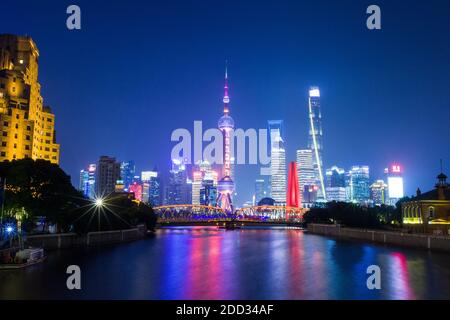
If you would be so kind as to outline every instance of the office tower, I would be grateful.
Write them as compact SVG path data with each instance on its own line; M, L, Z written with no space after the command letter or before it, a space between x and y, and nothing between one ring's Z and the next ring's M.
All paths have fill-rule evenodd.
M232 175L231 160L232 156L231 151L231 134L234 127L234 120L229 114L230 111L229 106L230 99L228 93L228 78L227 67L225 73L225 79L223 103L224 103L224 113L218 122L218 126L223 135L223 161L222 176L218 184L218 204L225 212L229 213L233 212L232 198L234 190L234 182L230 175Z
M264 198L269 197L269 194L266 181L263 179L256 179L255 182L255 192L254 197L255 195L254 204L256 204Z
M143 201L143 187L141 183L136 181L135 181L129 185L129 191L127 192L135 194L134 195L134 198L139 201Z
M49 106L44 106L41 94L41 86L38 80L38 64L39 52L35 43L30 37L1 34L0 39L0 133L0 161L28 158L35 159L43 159L58 164L60 147L56 142L55 129L55 117Z
M369 166L353 166L350 171L351 200L355 203L363 204L367 204L370 198L369 171Z
M161 182L158 171L157 172L156 168L152 171L141 171L141 180L143 183L143 201L148 202L152 206L161 206Z
M347 199L345 184L345 170L336 166L326 169L326 187L327 201L345 202Z
M371 194L371 198L373 205L378 206L382 206L380 205L386 204L387 197L387 193L388 185L382 180L376 180L370 187Z
M297 208L301 207L301 201L299 189L299 183L298 179L297 172L296 162L291 162L289 163L288 184L288 189L287 193L286 206L293 207L297 207Z
M217 204L217 184L215 184L213 180L206 179L202 181L202 185L200 191L200 203L201 205L212 206L216 206Z
M320 91L318 87L311 87L309 91L309 99L308 103L309 111L309 133L308 146L313 152L313 167L314 167L316 183L315 184L319 186L318 199L321 200L326 201L326 194L323 171L323 142L322 121L320 101Z
M314 186L316 182L314 169L313 164L313 151L310 149L302 149L296 151L297 172L299 180L299 190L302 198L302 202L304 207L309 207L313 204L306 200L311 199L315 199L316 197L312 197L305 193L309 193L311 189L315 189L311 187Z
M271 159L271 163L270 167L271 171L271 197L279 204L284 204L286 200L286 165L285 150L283 136L283 120L269 120L268 123L270 141Z
M172 159L172 168L169 173L169 179L166 191L165 203L169 205L178 204L187 204L191 203L189 187L185 162L182 160L176 159Z
M199 205L200 203L200 190L202 186L203 176L202 172L200 171L194 171L193 173L192 186L192 204L195 205Z
M129 186L133 183L135 174L135 166L134 161L125 161L121 163L121 181L122 179L124 185L124 189L126 192L129 191Z
M96 185L96 193L98 197L107 196L115 191L116 182L120 179L120 163L118 163L114 157L101 156L98 163L97 167L96 180L95 187Z
M88 191L89 185L88 178L89 180L89 175L88 171L83 169L84 170L80 170L79 185L78 190L82 192L85 197L88 197Z
M398 164L392 164L387 168L385 170L385 174L387 178L388 190L388 198L386 203L394 206L400 199L404 197L403 174L403 167Z
M192 204L196 205L201 204L201 189L204 187L205 181L210 181L215 188L218 184L218 173L213 170L209 162L206 160L204 161L200 161L197 163L195 171L193 171L192 188ZM208 203L212 203L209 200Z
M84 169L80 171L80 181L78 190L82 192L84 196L90 198L94 198L95 196L95 178L96 164L90 164L87 170Z

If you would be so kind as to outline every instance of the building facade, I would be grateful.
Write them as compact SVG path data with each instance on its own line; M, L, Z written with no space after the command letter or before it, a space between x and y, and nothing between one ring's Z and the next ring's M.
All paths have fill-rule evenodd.
M326 194L324 177L323 166L323 142L322 119L320 99L320 91L318 87L311 87L309 91L308 109L309 115L309 131L308 148L313 151L313 166L315 174L315 185L319 186L318 193L318 199L322 201L326 201Z
M376 206L380 206L386 204L387 196L388 185L383 181L385 180L376 180L370 187L370 191L372 204Z
M283 120L269 120L268 125L270 141L271 159L270 169L271 183L271 189L270 191L272 199L274 199L276 203L280 205L285 204L286 200L286 189L287 185L286 178L286 154L283 136Z
M95 184L95 188L97 196L100 197L107 196L116 191L116 185L117 181L121 180L120 175L120 163L116 161L116 158L112 157L105 156L101 156L97 165Z
M2 34L0 38L0 161L26 158L43 159L58 164L60 146L56 143L55 124L55 116L52 112L50 107L43 105L43 98L41 94L41 87L38 81L38 65L39 51L34 41L30 37Z
M447 182L447 177L443 172L437 176L437 182L433 190L423 193L418 189L415 197L411 198L409 201L403 202L401 206L402 210L402 214L403 224L408 225L418 225L425 226L430 228L434 227L436 230L445 231L446 234L450 234L450 186Z
M336 166L326 169L326 189L327 201L346 202L347 200L347 194L345 186L345 170Z
M302 149L296 151L296 158L298 174L299 182L299 189L302 199L302 203L304 207L309 207L314 203L310 203L308 199L317 198L304 194L309 192L311 186L314 186L316 182L314 169L313 162L313 151L310 149Z
M352 202L362 204L367 204L370 199L370 177L369 166L352 166L350 173L350 180L351 200Z

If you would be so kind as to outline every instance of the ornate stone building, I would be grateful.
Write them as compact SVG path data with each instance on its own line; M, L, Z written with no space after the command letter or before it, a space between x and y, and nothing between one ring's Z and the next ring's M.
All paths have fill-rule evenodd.
M43 105L40 83L38 81L38 64L39 52L35 43L30 37L2 34L0 38L0 161L25 158L42 159L59 164L59 146L56 142L55 131L55 117L50 108Z

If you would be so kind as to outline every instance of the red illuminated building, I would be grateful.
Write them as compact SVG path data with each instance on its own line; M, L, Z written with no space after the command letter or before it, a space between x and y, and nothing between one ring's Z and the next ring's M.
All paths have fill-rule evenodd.
M297 208L301 207L301 200L300 196L298 178L297 171L296 162L290 162L289 164L288 179L288 186L286 204L289 207L297 207Z

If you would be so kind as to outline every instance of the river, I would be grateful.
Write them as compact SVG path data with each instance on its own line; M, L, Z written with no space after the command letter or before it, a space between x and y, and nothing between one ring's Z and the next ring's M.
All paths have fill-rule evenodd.
M158 230L155 236L141 241L91 248L82 248L49 252L49 256L44 263L21 270L9 271L0 271L0 299L445 299L450 299L450 254L405 248L370 244L361 242L340 240L309 234L298 229L278 228L258 228L227 231L209 227L172 227ZM81 290L68 290L66 286L66 268L70 265L78 265L81 270ZM366 272L369 265L379 265L381 272L381 290L368 290L366 283L369 276Z

